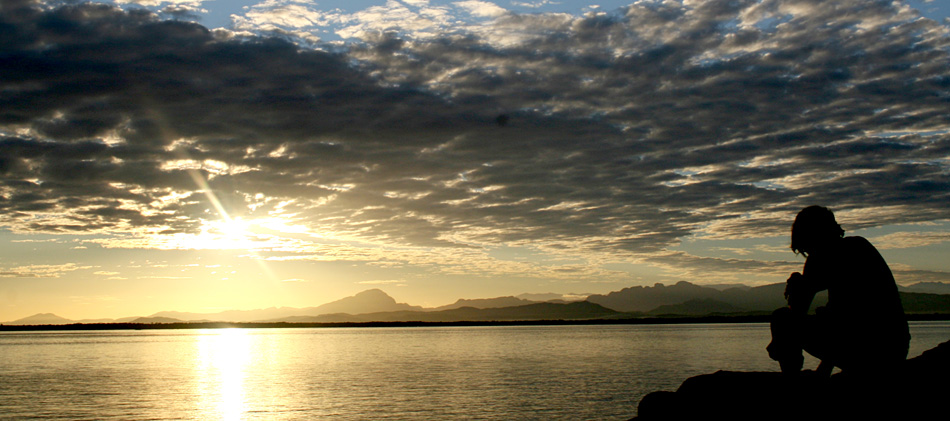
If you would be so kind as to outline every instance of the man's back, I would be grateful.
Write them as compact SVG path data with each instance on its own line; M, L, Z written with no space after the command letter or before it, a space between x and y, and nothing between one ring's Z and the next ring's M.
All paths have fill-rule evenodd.
M884 259L871 243L861 237L846 237L839 240L835 247L824 253L810 255L805 263L804 276L820 284L830 292L827 307L818 311L820 318L830 325L835 334L836 347L841 353L841 365L873 366L882 360L893 360L902 352L905 359L910 337L900 298L893 275Z

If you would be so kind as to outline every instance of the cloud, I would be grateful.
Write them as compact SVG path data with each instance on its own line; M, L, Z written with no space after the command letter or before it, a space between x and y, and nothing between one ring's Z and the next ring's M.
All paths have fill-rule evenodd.
M202 4L212 0L114 0L115 3L120 4L134 4L142 6L165 6L188 7L196 8L202 5Z
M496 18L504 15L508 13L508 11L493 3L477 0L468 0L464 1L456 2L453 4L464 9L475 16L482 17Z
M553 4L561 4L558 2L547 0L540 0L542 1L524 2L518 2L514 1L510 3L516 6L530 8L538 8L546 5ZM591 5L587 7L594 8L600 7L596 5Z
M740 281L744 283L749 281L771 283L779 282L787 277L789 273L801 270L801 262L773 261L765 261L748 259L723 258L694 256L683 252L665 252L653 254L645 259L648 263L664 269L673 279L682 279L704 284L727 283Z
M231 15L232 27L238 31L254 31L276 35L284 35L314 43L319 42L321 38L321 28L327 25L334 20L332 14L314 9L315 3L311 1L293 1L269 0L250 7L246 6L247 11L242 15Z
M313 42L323 38L365 39L380 33L398 31L405 35L431 37L457 23L449 13L449 6L434 6L425 0L409 1L400 1L390 0L381 5L376 5L353 12L347 12L340 9L325 10L316 2L304 0L268 0L246 8L249 10L242 15L232 15L231 19L235 29L243 31L284 35Z
M74 263L66 263L64 264L41 264L25 265L8 268L0 268L0 278L58 278L65 273L83 269L88 269L92 266L81 266Z
M360 281L356 282L357 284L368 285L385 285L406 286L406 282L403 280L369 280L367 281Z
M950 283L950 272L934 270L926 270L916 269L900 264L892 264L892 269L896 282L900 285L906 286L915 284L921 282L931 282Z
M505 243L595 260L599 254L650 257L655 264L758 270L763 263L735 260L712 262L664 251L686 237L739 238L785 235L796 210L815 203L833 207L850 229L948 219L950 121L945 109L950 93L947 26L919 17L912 10L882 2L710 1L694 3L638 2L619 10L585 15L503 13L478 1L455 4L485 18L453 26L455 9L419 1L388 4L354 13L312 12L309 2L268 2L252 7L231 32L99 4L74 4L46 10L24 1L3 3L0 63L7 71L0 85L0 223L16 232L107 233L116 241L151 245L155 239L199 235L221 218L279 219L336 241L440 251L449 260ZM248 35L254 31L304 33L325 24L359 42L301 46L284 39ZM515 262L494 268L483 254L471 266L503 273L527 268ZM421 251L403 261L416 261L433 253Z
M870 239L878 248L885 249L898 249L920 247L925 247L950 241L950 233L940 232L900 232L881 236Z

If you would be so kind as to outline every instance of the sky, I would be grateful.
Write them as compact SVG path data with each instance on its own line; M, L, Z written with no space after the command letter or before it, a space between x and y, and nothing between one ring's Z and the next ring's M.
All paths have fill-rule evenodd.
M74 320L149 315L159 311L215 312L220 310L315 306L376 287L412 305L437 306L463 299L536 293L585 294L679 282L760 285L782 282L805 261L788 249L790 224L799 210L814 203L832 208L846 233L870 238L887 260L899 284L950 281L950 5L936 1L817 0L450 1L123 0L91 3L2 0L0 4L0 322L48 311Z

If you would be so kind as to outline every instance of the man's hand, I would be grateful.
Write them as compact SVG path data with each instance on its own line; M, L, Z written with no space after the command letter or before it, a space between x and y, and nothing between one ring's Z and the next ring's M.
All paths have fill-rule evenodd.
M787 301L790 295L799 295L804 292L804 277L800 272L795 272L791 274L791 275L786 282L787 282L786 288L784 293L784 297L785 297Z
M796 272L791 275L787 281L785 293L785 297L788 303L788 307L796 314L803 315L807 314L815 295L817 291L812 279L804 277L801 273Z

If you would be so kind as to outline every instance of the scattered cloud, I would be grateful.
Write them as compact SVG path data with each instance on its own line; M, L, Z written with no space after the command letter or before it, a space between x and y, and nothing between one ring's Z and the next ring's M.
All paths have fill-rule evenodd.
M464 9L475 16L481 17L496 18L509 13L506 9L502 8L495 4L490 2L477 0L466 0L453 3L455 5Z
M802 262L776 261L766 261L751 259L721 258L715 257L701 257L682 252L668 252L655 254L645 259L651 264L664 269L671 278L685 280L700 284L739 283L776 283L787 278L789 273L801 270Z
M149 6L153 7L160 6L197 7L201 6L204 3L213 0L112 0L118 4L133 4L143 6Z
M366 281L359 281L355 283L365 285L386 285L401 286L405 286L406 282L402 280L370 280Z
M425 263L443 272L501 274L532 271L540 276L623 276L594 266L498 261L484 251L499 245L518 245L584 262L627 259L651 263L681 276L729 281L734 273L786 273L792 263L703 258L667 251L685 238L732 239L785 235L794 212L813 203L832 207L849 229L950 219L949 29L898 4L849 0L833 2L778 1L637 2L617 10L583 15L513 13L477 0L437 6L425 1L390 2L356 12L316 11L312 2L271 0L248 8L230 32L91 2L44 9L29 1L5 2L0 8L5 35L0 41L0 61L6 70L0 89L0 224L16 233L102 234L88 243L127 248L219 248L226 243L261 252L264 259L363 259L389 264ZM943 234L908 233L875 239L888 248L946 241ZM220 221L272 219L297 232L257 229L239 233ZM353 43L319 44L327 27ZM460 8L481 19L456 25ZM14 268L4 274L39 274L43 271ZM255 32L291 35L283 38L253 36ZM317 46L293 44L302 37ZM198 1L173 4L198 8Z
M950 233L942 232L898 232L868 239L879 248L884 249L898 249L920 247L925 247L950 241Z
M39 264L31 265L25 265L8 268L0 268L0 278L58 278L66 273L78 270L92 268L89 266L83 266L72 263L58 264L43 265Z
M511 4L515 6L530 8L538 8L546 5L553 4L561 4L558 2L547 0L542 0L540 1L526 2L522 2L512 1ZM591 5L587 7L595 8L600 7L595 5Z
M906 286L922 282L933 282L950 283L950 272L935 270L927 270L915 269L906 265L900 264L890 264L892 270L896 281L900 285Z

